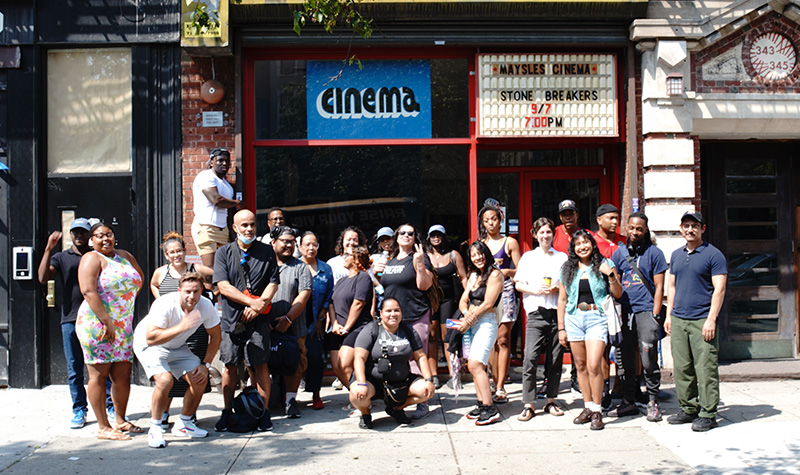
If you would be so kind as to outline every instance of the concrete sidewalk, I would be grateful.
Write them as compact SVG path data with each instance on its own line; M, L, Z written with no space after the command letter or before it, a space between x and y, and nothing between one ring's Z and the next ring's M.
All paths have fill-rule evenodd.
M188 440L166 435L168 447L158 450L147 447L146 432L122 443L95 439L96 427L92 417L84 429L68 430L70 400L67 386L52 386L39 390L0 390L3 414L0 418L0 471L7 474L99 473L260 473L266 470L272 473L355 473L359 472L457 474L490 473L548 473L552 474L635 473L682 474L695 472L712 474L769 473L800 474L800 380L722 382L719 427L707 433L693 433L689 427L647 422L643 415L616 420L606 417L606 430L596 432L571 423L583 406L570 395L565 375L559 401L568 412L563 418L541 413L542 401L538 402L536 417L527 423L515 420L521 409L519 382L506 385L512 402L499 406L504 418L498 423L481 428L463 417L475 402L471 383L457 400L446 387L431 400L432 415L409 426L397 426L383 411L383 403L374 403L375 430L359 430L356 419L341 409L347 403L347 391L322 390L326 407L319 412L304 407L302 419L290 420L273 412L275 430L270 433L238 434L212 432L222 403L220 393L207 394L198 413L200 426L211 431L208 439ZM147 428L151 388L133 386L129 406L130 418ZM661 405L667 415L677 411L673 388L665 383L664 389L673 396ZM301 404L310 401L309 393L300 393ZM179 411L172 408L173 420Z

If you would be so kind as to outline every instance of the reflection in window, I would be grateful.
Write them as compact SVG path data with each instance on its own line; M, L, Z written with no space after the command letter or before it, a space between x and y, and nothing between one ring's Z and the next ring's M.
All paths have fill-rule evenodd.
M777 225L729 225L727 229L729 240L772 240L777 238Z
M727 210L728 218L728 222L777 222L777 207L729 207Z
M740 254L731 256L728 265L728 285L731 287L753 287L769 285L773 286L778 285L778 262L776 254Z
M394 227L407 221L417 225L423 233L433 224L444 224L451 241L458 242L468 237L467 160L468 148L464 146L376 146L372 147L297 147L256 149L256 193L259 235L266 233L266 210L273 206L286 208L290 225L302 230L312 230L318 234L321 243L320 258L331 257L336 238L341 230L351 224L359 226L370 237L382 226Z
M727 178L727 194L775 194L777 185L774 178L759 179L753 178Z
M743 333L778 332L778 300L730 300L728 303L728 312L729 328L732 333Z
M541 150L497 150L479 151L477 159L478 167L527 167L584 166L602 166L604 162L602 149L563 149Z
M733 177L747 177L772 176L776 176L776 164L774 160L731 159L725 160L725 168L726 176Z

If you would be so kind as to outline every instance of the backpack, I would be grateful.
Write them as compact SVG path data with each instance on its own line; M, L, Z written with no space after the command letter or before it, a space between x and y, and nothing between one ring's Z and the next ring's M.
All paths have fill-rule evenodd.
M435 314L438 310L440 306L441 301L444 295L443 291L440 286L439 282L438 275L435 271L431 271L432 277L432 284L424 293L428 299L430 306L431 315Z
M238 433L245 433L255 431L260 420L267 410L264 405L263 400L255 387L249 386L243 389L236 397L233 402L232 408L233 412L229 418L228 427L228 431Z

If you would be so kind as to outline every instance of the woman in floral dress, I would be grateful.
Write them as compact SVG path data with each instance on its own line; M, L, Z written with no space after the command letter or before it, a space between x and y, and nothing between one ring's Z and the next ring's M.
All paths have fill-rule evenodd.
M132 347L132 331L135 298L142 286L142 270L132 255L125 250L115 250L115 241L113 229L104 223L96 223L90 231L94 251L83 255L78 272L80 288L85 300L80 307L76 324L76 331L82 347L89 374L88 397L98 422L98 439L127 440L131 437L124 432L141 433L141 428L125 420L127 406L130 390L130 382L133 356ZM116 411L115 427L111 427L105 412L105 383L110 376L112 383L112 398Z

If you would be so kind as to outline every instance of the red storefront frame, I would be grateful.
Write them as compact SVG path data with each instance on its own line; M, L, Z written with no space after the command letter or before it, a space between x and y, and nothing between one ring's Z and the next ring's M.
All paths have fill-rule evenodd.
M605 167L610 179L609 193L604 192L601 198L618 204L620 200L617 145L625 142L625 107L621 107L620 94L623 89L623 71L620 65L624 61L617 61L617 83L616 106L619 118L617 128L620 132L617 137L555 138L485 137L477 138L476 133L477 85L475 69L478 54L474 48L418 48L413 50L388 48L378 50L357 50L350 52L360 60L379 59L430 59L459 58L468 60L469 77L468 81L469 137L417 139L321 140L296 139L290 140L259 140L255 138L255 92L254 63L261 60L304 59L342 60L348 52L342 49L324 51L305 49L295 49L278 52L252 48L243 50L242 139L242 163L244 196L249 208L256 213L255 161L256 149L260 147L370 146L377 145L469 145L468 160L468 211L470 240L477 239L478 179L477 155L478 149L539 149L573 147L604 147L608 160ZM548 170L536 169L536 171L556 173L563 176L569 170L559 169ZM571 53L579 50L562 49L555 51L541 48L542 52ZM608 53L620 55L622 51L598 51L582 49L581 52ZM491 51L481 51L482 55ZM523 206L525 200L520 196ZM508 173L514 170L504 169ZM480 171L492 172L488 169Z

